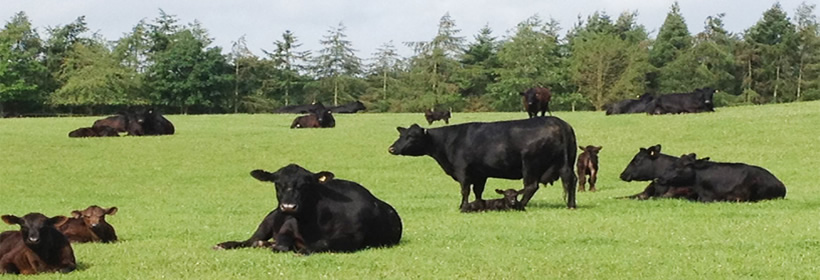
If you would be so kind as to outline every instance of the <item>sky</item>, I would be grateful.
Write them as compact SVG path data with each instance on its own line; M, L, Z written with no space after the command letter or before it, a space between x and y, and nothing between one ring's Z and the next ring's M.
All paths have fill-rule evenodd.
M84 15L90 31L99 33L107 40L118 40L144 18L148 23L157 17L160 9L178 18L181 23L190 23L198 20L214 40L213 45L223 47L223 53L230 51L233 42L244 35L249 49L257 55L263 55L262 50L273 51L273 44L287 30L292 31L302 45L301 50L309 50L314 53L321 48L319 41L341 22L346 28L345 34L360 58L367 59L382 45L391 41L402 56L409 56L414 53L403 42L428 41L435 36L440 18L447 12L461 31L458 35L470 42L482 27L489 26L496 37L503 38L517 24L536 14L544 20L551 18L559 21L563 34L577 22L580 15L583 19L596 11L603 11L614 19L623 11L638 11L637 22L645 26L652 37L656 35L674 0L576 0L562 1L540 0L355 0L235 0L231 1L193 0L1 0L0 17L4 24L17 12L25 12L42 37L46 37L46 28L67 24ZM727 30L738 33L754 25L776 1L770 0L723 1L717 0L679 0L680 9L692 34L700 32L707 16L725 13L724 23ZM780 0L780 4L790 17L803 0ZM806 1L811 5L818 2Z

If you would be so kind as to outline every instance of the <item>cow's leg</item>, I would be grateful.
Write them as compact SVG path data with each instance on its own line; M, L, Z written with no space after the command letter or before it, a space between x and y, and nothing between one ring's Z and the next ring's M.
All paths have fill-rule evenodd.
M255 232L248 240L242 241L229 241L217 244L213 249L233 249L238 248L251 247L260 242L264 242L272 238L275 232L276 217L281 216L278 211L274 210L267 215L259 225Z
M597 170L592 168L589 180L590 186L589 191L594 192L596 191L595 185L597 180Z
M570 209L576 209L575 192L575 186L577 178L571 167L573 165L567 165L570 167L563 167L560 171L560 175L566 197L567 203L567 207Z
M526 206L535 193L539 188L539 184L538 179L530 176L525 176L524 179L524 187L523 191L524 191L521 202L523 206Z
M461 211L465 213L465 210L469 209L469 200L468 202L470 191L470 186L471 186L470 182L463 178L460 182L461 186L461 190L462 200L460 206Z
M478 179L475 179L472 183L473 187L473 191L476 200L483 200L482 195L485 188L485 183L486 185L487 178L482 178Z
M584 192L585 190L586 178L584 174L584 170L580 169L577 170L578 186L578 192Z

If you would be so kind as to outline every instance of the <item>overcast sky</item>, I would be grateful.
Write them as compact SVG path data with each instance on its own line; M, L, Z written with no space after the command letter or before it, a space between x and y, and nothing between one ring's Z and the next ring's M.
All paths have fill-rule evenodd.
M449 12L462 36L470 41L484 25L489 25L495 36L502 37L518 23L536 14L543 19L554 18L561 24L562 34L575 24L580 14L583 18L596 11L604 11L614 19L623 11L639 11L637 21L655 36L674 0L565 0L561 1L539 0L359 0L285 0L236 0L232 1L192 0L2 0L0 16L5 24L17 12L24 11L40 33L45 38L45 27L64 25L83 15L91 31L101 33L107 40L115 40L131 30L142 18L151 21L159 15L159 9L177 17L182 24L199 20L214 40L214 44L222 47L224 52L230 51L231 44L244 34L249 49L260 56L264 50L272 50L274 41L279 40L284 30L291 30L303 45L302 50L316 51L321 48L319 40L341 22L347 27L346 34L361 58L370 58L377 47L392 40L403 56L413 54L402 42L417 41L428 41L434 37L440 17ZM681 11L692 34L701 32L706 16L726 13L725 27L732 32L741 32L756 23L776 1L765 0L722 1L718 0L680 0ZM803 0L781 0L781 5L790 17Z

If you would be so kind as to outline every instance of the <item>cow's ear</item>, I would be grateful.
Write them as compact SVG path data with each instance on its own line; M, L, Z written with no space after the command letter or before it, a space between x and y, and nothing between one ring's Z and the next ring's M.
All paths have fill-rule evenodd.
M597 146L595 147L594 148L594 149L596 152L601 150L602 148L602 146Z
M116 214L116 213L118 210L118 208L116 207L111 207L106 210L106 215L112 215Z
M322 171L314 175L315 180L320 183L325 183L335 178L335 176L332 172L326 171Z
M48 219L47 218L47 223L52 225L56 227L58 227L64 224L68 219L66 216L58 215L60 216L55 216Z
M519 95L523 96L527 93L523 91L518 93L520 94Z
M83 215L82 214L80 211L76 210L75 210L71 212L72 217L75 218L79 218Z
M504 190L498 189L496 189L495 192L499 194L504 194Z
M581 146L578 146L580 150L583 150L581 151L585 150L585 147Z
M4 222L10 225L20 224L21 220L19 217L12 215L4 215L1 217Z
M275 180L275 178L274 174L263 170L258 169L250 172L250 175L260 181L271 181Z
M397 131L401 134L403 134L407 129L408 128L398 127L397 126Z

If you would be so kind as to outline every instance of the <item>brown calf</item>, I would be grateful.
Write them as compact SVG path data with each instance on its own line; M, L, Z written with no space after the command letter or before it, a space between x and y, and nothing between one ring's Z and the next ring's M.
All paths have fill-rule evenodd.
M321 127L320 123L316 114L310 114L308 115L300 116L295 118L290 127L291 128L317 128Z
M496 189L497 193L504 195L504 198L489 200L477 200L467 204L468 208L462 212L468 212L508 210L512 209L524 211L524 206L518 199L518 195L522 194L522 191L511 189L504 190Z
M549 88L539 87L534 87L519 93L523 98L524 108L528 113L529 119L537 116L538 112L540 112L541 116L545 116L545 112L551 114L549 107L549 103L551 100L551 92Z
M578 147L583 151L580 155L579 153L577 164L578 186L578 191L582 192L585 191L585 184L587 180L586 176L588 175L590 186L589 190L593 192L596 191L595 184L597 180L597 174L599 170L598 161L598 153L602 148L602 146L595 146L589 145L585 147L581 146Z
M90 242L100 242L107 243L117 241L117 237L113 226L105 221L105 215L114 215L119 208L113 207L107 209L93 205L81 211L77 210L72 211L72 218L68 219L65 223L58 227L61 232L72 242L77 242L81 243Z
M20 231L6 231L0 234L0 273L29 274L58 271L64 273L70 272L76 269L76 263L73 251L67 238L55 228L67 220L66 216L57 216L49 218L40 213L29 213L21 218L13 215L3 215L2 220L8 224L12 225L16 224L20 226Z

